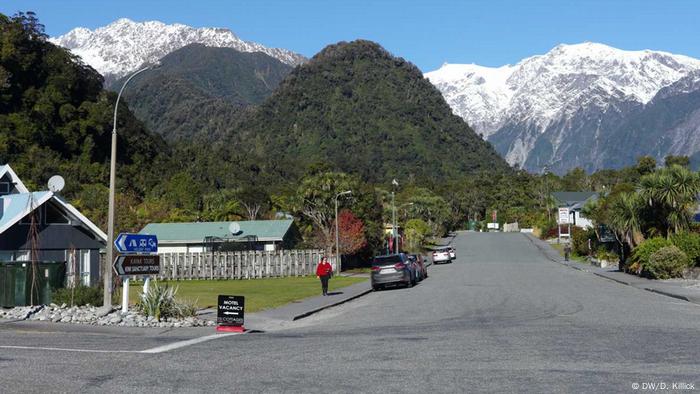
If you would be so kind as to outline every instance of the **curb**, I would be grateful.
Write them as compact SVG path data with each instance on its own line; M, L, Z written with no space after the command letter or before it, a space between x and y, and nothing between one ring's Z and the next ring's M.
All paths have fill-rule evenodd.
M620 279L612 278L608 276L601 274L602 273L593 272L593 274L597 276L614 282L633 287L632 283L621 280ZM650 289L644 288L645 290L649 290Z
M678 299L692 303L700 304L700 302L695 301L688 298L688 297L661 290L650 288L646 288L645 286L644 290L654 293L674 298Z
M353 300L361 297L373 291L371 288L366 290L351 297L346 298L335 303L323 306L310 311L305 312L301 314L297 315L292 318L292 321L296 321L307 317L324 310L333 307L340 305Z

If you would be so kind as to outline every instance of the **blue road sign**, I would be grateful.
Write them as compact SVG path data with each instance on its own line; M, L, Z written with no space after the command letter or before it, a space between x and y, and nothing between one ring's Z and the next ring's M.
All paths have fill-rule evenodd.
M120 233L114 242L114 244L118 252L126 254L133 253L157 253L158 249L158 243L157 238L155 235Z

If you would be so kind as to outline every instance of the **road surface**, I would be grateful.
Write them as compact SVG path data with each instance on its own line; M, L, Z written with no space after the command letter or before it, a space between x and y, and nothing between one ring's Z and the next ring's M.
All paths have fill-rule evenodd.
M129 337L116 331L54 332L46 326L0 325L0 346L24 346L28 348L0 348L1 391L216 392L434 392L632 392L654 383L700 390L700 306L629 287L550 261L525 235L502 233L459 233L453 242L458 259L452 264L429 267L430 278L413 288L373 292L357 300L304 319L283 330L223 337L190 344L179 342L192 333L175 331L156 335L151 331L134 331ZM147 355L136 350L161 349ZM195 331L200 336L211 335L213 331ZM52 350L47 347L88 351ZM134 351L116 353L111 350Z

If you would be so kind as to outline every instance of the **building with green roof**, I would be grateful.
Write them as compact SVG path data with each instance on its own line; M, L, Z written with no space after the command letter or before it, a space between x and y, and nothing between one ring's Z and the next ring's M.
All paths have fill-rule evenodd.
M157 235L160 253L184 253L212 251L245 250L261 250L270 251L293 248L298 240L298 233L292 219L284 220L264 220L225 222L196 222L174 223L152 223L145 226L139 233L144 234Z

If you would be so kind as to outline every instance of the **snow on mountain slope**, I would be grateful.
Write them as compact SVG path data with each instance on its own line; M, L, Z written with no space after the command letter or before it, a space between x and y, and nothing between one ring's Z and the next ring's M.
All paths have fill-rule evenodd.
M443 94L455 113L463 118L478 132L488 139L497 138L503 154L510 163L522 166L528 161L530 154L546 135L547 145L551 144L552 156L549 161L561 160L556 151L577 131L571 129L571 119L578 117L578 132L594 130L598 133L605 133L599 128L591 127L581 120L585 112L597 114L590 117L589 122L601 122L606 111L618 111L628 103L646 104L661 90L700 68L700 60L658 51L626 51L595 43L556 46L546 54L525 58L517 64L494 68L471 65L445 64L440 69L424 74ZM539 166L546 165L542 161L538 158Z
M70 49L72 53L81 57L85 63L93 67L108 80L115 80L136 69L143 64L154 62L171 52L192 43L198 43L213 47L229 47L244 52L263 52L289 65L297 65L307 60L302 56L285 49L269 48L257 43L241 40L231 30L219 28L195 28L180 24L167 25L159 21L136 22L123 18L106 26L92 30L80 27L74 29L64 35L49 39L55 44Z

